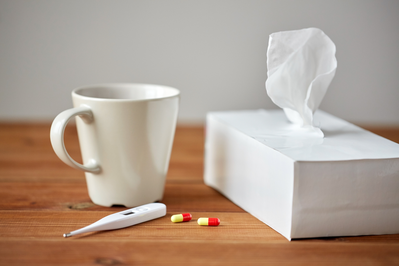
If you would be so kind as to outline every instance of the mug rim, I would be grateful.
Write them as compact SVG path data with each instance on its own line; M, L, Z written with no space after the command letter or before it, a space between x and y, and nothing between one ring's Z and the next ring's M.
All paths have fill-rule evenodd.
M136 102L151 101L162 100L181 96L180 95L180 90L176 89L176 88L164 85L153 84L143 83L100 83L98 84L87 85L75 88L72 92L72 97L75 97L97 101L121 102ZM94 89L109 88L128 88L131 87L150 87L154 88L156 87L164 89L171 90L172 91L171 95L167 96L138 99L120 98L122 99L114 98L110 98L94 97L80 94L79 92L80 90L91 89L96 90Z

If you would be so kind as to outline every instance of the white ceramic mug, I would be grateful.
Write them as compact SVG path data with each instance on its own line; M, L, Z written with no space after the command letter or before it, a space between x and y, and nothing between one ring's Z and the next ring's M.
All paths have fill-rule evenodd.
M65 111L59 114L52 123L50 135L52 145L55 152L61 160L71 167L85 171L89 195L94 203L102 206L123 205L131 207L153 202L162 199L176 125L179 101L179 90L166 86L143 84L101 84L103 85L88 86L75 89L72 94L74 108ZM69 120L75 116L83 163L83 165L73 160L69 155L64 144L64 130Z

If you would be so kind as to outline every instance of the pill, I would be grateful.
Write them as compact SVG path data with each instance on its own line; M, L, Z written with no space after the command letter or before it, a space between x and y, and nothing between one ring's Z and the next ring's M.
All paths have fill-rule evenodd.
M214 226L218 226L220 224L220 220L217 218L199 218L197 221L199 225Z
M183 222L190 221L192 219L192 215L189 213L185 213L181 214L178 214L174 215L171 217L171 221L175 223L179 222Z

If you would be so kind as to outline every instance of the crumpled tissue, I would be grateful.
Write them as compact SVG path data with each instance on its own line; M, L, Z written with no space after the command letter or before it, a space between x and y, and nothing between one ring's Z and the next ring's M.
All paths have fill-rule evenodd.
M267 52L267 71L266 90L268 95L275 104L283 109L287 117L292 123L293 136L307 136L324 137L323 132L313 124L313 115L319 106L335 74L337 66L337 61L335 56L336 50L335 44L331 40L322 30L315 28L309 28L300 30L276 32L269 36L269 42Z

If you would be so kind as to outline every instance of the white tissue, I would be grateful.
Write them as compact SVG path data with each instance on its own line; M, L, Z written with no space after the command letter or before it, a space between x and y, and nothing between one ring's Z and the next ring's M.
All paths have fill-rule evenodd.
M288 119L297 126L295 130L299 135L312 135L318 137L323 137L324 135L321 130L313 125L313 115L319 106L335 74L337 66L337 61L335 57L336 47L329 37L322 31L316 28L309 28L300 30L279 32L270 35L267 53L267 59L268 77L266 81L266 87L267 93L273 102L283 109Z

